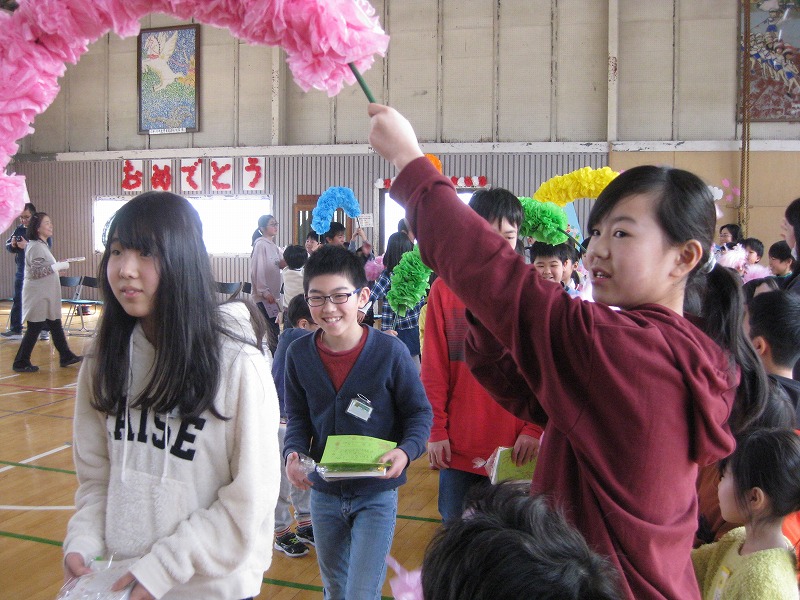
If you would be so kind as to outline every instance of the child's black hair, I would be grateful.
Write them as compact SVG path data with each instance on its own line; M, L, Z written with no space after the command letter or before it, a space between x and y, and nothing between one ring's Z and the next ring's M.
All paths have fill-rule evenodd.
M302 268L308 258L308 254L303 246L297 245L288 245L283 253L284 259L289 269L298 269Z
M739 225L734 223L731 223L723 225L718 229L720 234L724 231L722 230L727 230L731 234L732 238L732 243L736 244L741 242L741 229Z
M177 409L182 417L196 417L206 410L223 419L213 403L220 384L221 366L222 334L259 348L267 326L254 308L250 312L255 342L230 331L222 324L210 262L202 236L202 223L197 212L185 198L168 192L147 192L128 201L114 216L108 231L105 250L98 268L99 285L104 303L103 315L97 333L92 384L95 409L110 415L125 409L131 336L138 319L127 314L115 296L108 280L108 266L113 244L152 255L157 264L159 282L154 301L153 316L156 323L155 357L151 378L139 396L127 399L127 405L164 413Z
M754 297L749 305L749 313L750 335L751 339L760 336L769 344L772 357L776 365L786 368L792 368L800 357L800 297L792 293L778 290L760 294Z
M792 227L796 244L800 244L800 197L790 203L785 212L785 217L790 227Z
M794 271L797 263L792 255L791 249L785 240L780 240L770 246L768 253L769 258L774 258L782 262L789 260L791 260L790 270Z
M328 242L341 233L344 233L346 230L345 226L341 223L335 221L331 221L329 229L324 235L325 241Z
M400 261L404 253L414 250L414 245L405 233L398 232L391 234L388 240L386 251L383 258L383 265L385 270L391 273Z
M770 513L762 521L778 520L793 512L800 510L800 437L793 430L786 428L760 428L737 437L737 446L731 456L719 463L720 473L733 477L737 503L749 519L751 515L747 507L746 496L752 488L760 488L769 499Z
M751 250L755 252L758 257L759 262L762 258L764 253L764 245L762 241L752 237L750 238L746 238L740 242L746 250Z
M39 230L44 217L48 216L48 214L44 212L33 212L29 221L26 232L26 236L28 240L33 241L40 239Z
M328 244L322 247L311 255L305 265L303 276L304 293L308 294L310 281L316 277L324 275L340 275L344 277L353 285L354 289L360 289L367 286L367 282L363 262L353 253L341 246Z
M320 239L320 235L311 229L306 236L306 240L310 239L319 243L321 241Z
M785 240L781 240L772 244L769 249L768 254L770 258L775 258L781 261L785 261L790 259L794 260L794 259L791 253L791 249Z
M310 309L303 294L297 294L290 302L287 308L286 317L291 327L299 327L298 323L302 318L313 324L313 319L310 312Z
M756 289L762 285L766 285L771 290L776 290L780 289L776 279L773 275L766 277L755 279L745 282L742 286L745 299L745 303L748 307L755 295Z
M485 488L484 496L468 502L465 516L444 525L436 534L426 550L422 568L423 597L427 600L494 600L498 598L536 598L542 600L615 600L621 598L617 583L617 575L608 561L593 552L579 532L567 523L562 514L551 509L543 496L530 496L527 485L506 483Z
M501 222L504 218L512 225L519 228L524 218L524 210L518 198L509 190L502 188L494 188L490 189L480 189L474 192L469 202L469 206L477 213L490 223Z
M554 257L558 259L562 264L572 257L572 252L566 244L551 245L543 242L535 241L531 247L530 245L530 257L531 263L540 258L549 258Z
M22 213L26 210L32 214L30 215L32 215L37 212L35 207L33 203L29 202L25 203Z
M656 219L668 242L678 245L695 239L703 249L702 256L686 282L687 289L695 277L707 277L706 285L701 286L703 293L700 324L703 331L730 355L732 371L738 364L741 374L736 398L728 421L734 433L745 430L764 408L768 391L767 377L760 360L742 327L745 305L739 277L732 271L716 264L708 273L709 257L716 226L716 211L713 198L707 185L698 177L690 172L679 169L646 165L628 169L610 182L594 203L589 217L588 228L591 232L621 200L637 195L645 195L653 199Z

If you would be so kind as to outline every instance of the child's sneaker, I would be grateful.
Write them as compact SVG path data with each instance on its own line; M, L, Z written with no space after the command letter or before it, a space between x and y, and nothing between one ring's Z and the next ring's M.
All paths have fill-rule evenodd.
M296 532L296 536L300 541L313 546L315 545L314 539L313 526L308 524L307 526L297 527Z
M290 531L275 538L274 548L285 553L289 557L300 557L309 553L308 547L298 539L294 532Z

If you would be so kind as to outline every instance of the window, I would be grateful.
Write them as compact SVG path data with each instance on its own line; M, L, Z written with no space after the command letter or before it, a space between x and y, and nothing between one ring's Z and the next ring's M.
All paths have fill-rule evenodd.
M273 207L272 197L268 195L244 195L240 196L200 196L187 198L198 212L202 221L204 241L209 254L250 254L252 234L257 227L257 221L260 216L272 213ZM104 233L112 217L130 198L116 196L112 197L96 197L94 204L93 216L94 240L94 249L102 253L105 248L103 243Z
M397 231L399 220L405 217L405 210L395 201L391 197L390 192L384 190L382 194L382 220L383 244L381 250L384 253L387 246L389 236ZM457 192L460 199L467 205L475 190L462 190Z

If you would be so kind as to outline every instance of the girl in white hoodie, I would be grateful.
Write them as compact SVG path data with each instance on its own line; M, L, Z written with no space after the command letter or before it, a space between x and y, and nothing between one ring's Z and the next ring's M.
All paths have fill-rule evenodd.
M237 599L256 596L271 559L273 520L280 478L277 437L279 419L276 392L261 346L265 325L259 315L240 302L217 306L210 264L203 240L199 215L183 197L163 192L149 192L132 199L116 214L109 229L99 274L105 305L95 344L80 371L74 423L74 457L80 486L76 494L76 512L69 523L64 549L66 578L87 574L89 561L95 557L133 558L129 571L114 584L116 590L132 584L131 600L170 599Z

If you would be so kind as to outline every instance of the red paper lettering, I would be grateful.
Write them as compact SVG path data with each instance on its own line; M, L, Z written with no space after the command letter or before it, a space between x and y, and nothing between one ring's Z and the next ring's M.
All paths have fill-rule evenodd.
M247 184L251 188L255 188L260 180L262 175L262 170L258 163L258 158L250 157L248 159L248 165L243 169L248 172L253 172L253 179Z
M188 166L181 167L181 172L186 175L186 182L188 186L195 190L199 189L199 185L194 179L196 171L201 163L201 159L197 159L192 165Z
M170 189L172 180L171 169L170 165L165 165L162 170L158 165L153 165L153 173L151 177L151 187L154 189L160 189L166 191Z
M143 172L136 170L133 164L130 160L125 160L123 170L124 176L120 186L126 190L135 190L141 187L143 178Z
M212 185L215 189L222 190L226 190L231 188L231 184L224 183L219 181L221 176L231 169L231 164L229 163L219 166L216 161L211 160L212 176Z

